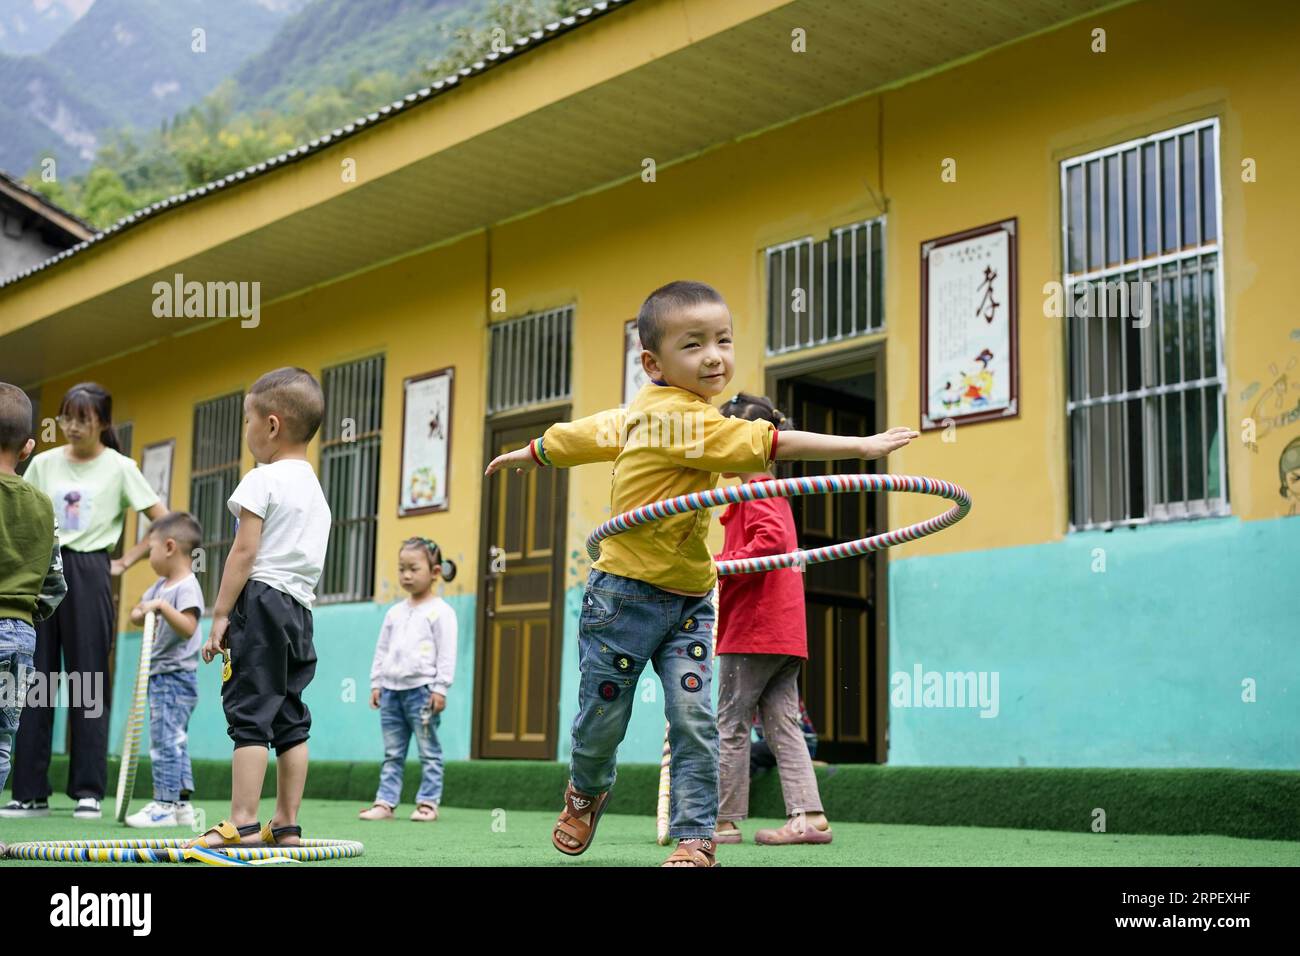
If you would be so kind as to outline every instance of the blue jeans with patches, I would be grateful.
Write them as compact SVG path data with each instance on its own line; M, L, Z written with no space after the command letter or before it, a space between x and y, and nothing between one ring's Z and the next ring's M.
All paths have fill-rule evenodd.
M640 676L647 663L652 664L664 687L671 753L670 837L677 839L713 838L718 806L719 740L712 700L712 650L715 616L710 597L691 597L668 592L647 583L592 569L584 594L579 625L580 668L579 709L573 724L570 774L575 790L596 795L611 789L616 776L616 751L625 736Z
M196 671L177 671L150 675L148 682L148 699L150 714L150 756L152 769L154 801L178 802L182 791L192 791L194 787L191 761L188 749L188 722L197 704L198 692Z
M0 791L4 786L10 771L12 750L28 687L34 676L33 666L36 638L34 626L22 620L11 618L0 618Z

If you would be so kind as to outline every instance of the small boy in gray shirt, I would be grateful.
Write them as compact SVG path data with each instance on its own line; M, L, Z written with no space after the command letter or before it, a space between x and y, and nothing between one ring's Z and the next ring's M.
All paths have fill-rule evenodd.
M126 819L130 827L146 828L193 825L194 813L190 798L194 786L187 744L188 722L197 702L197 663L203 640L197 624L205 606L202 590L192 571L192 554L203 539L200 524L187 512L171 512L150 527L149 564L160 577L146 592L131 614L132 623L141 624L150 610L156 614L148 688L154 801Z

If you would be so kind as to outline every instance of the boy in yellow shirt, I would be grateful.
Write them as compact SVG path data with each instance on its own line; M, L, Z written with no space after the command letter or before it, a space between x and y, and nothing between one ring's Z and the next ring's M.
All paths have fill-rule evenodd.
M606 539L586 585L579 624L581 674L578 712L572 727L571 777L552 841L561 852L577 856L589 847L616 775L616 751L627 730L635 685L646 663L652 663L663 684L671 750L671 836L679 842L665 866L716 866L713 836L718 805L718 736L711 695L712 591L718 575L706 542L710 510L671 516ZM656 501L715 488L721 474L767 471L774 460L877 459L908 443L919 434L901 426L872 437L843 437L796 431L777 432L770 422L723 417L710 401L725 390L734 372L731 316L720 294L706 283L675 281L651 293L637 315L643 367L650 379L626 409L613 409L570 423L558 423L524 447L493 459L485 472L613 461L611 512L616 515Z

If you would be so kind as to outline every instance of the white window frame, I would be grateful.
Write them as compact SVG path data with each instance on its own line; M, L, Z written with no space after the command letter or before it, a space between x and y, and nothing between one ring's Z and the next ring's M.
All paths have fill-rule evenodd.
M1219 119L1213 117L1174 127L1060 161L1061 238L1063 290L1066 300L1072 298L1072 287L1081 282L1122 280L1155 269L1157 290L1166 264L1189 262L1199 263L1209 256L1215 257L1214 305L1216 364L1213 376L1197 379L1183 375L1181 381L1076 399L1066 387L1066 434L1071 490L1069 528L1071 532L1231 514L1228 490L1225 402L1227 397L1225 296L1224 292L1222 172L1223 168ZM1102 160L1102 182L1104 187L1106 159L1119 156L1119 182L1125 181L1124 153L1135 149L1140 161L1145 146L1155 145L1157 158L1161 156L1161 144L1173 140L1181 158L1181 135L1196 134L1198 181L1200 186L1199 135L1210 129L1214 150L1214 197L1216 212L1214 240L1167 253L1158 247L1153 255L1145 256L1144 179L1141 165L1135 180L1138 189L1137 214L1137 259L1124 261L1126 236L1123 221L1118 229L1121 263L1107 266L1106 200L1100 202L1103 267L1090 270L1086 245L1091 226L1085 197L1083 241L1084 251L1083 272L1070 272L1068 173L1082 166L1086 191L1088 162ZM1080 409L1102 405L1123 404L1133 400L1143 401L1143 515L1128 514L1121 520L1089 520L1076 524L1076 514L1091 519L1094 513L1091 500L1092 471L1076 481L1085 466L1079 467L1074 430L1074 413ZM1165 454L1166 443L1156 444L1163 424L1154 400L1188 391L1218 387L1218 398L1214 408L1218 425L1218 497L1209 497L1210 449L1205 425L1209 414L1202 417L1204 498L1175 501L1157 501L1152 489L1163 473L1157 456ZM1141 362L1145 381L1148 362L1162 361L1156 349L1163 340L1164 313L1161 308L1158 333L1155 320L1147 330L1154 341L1151 350L1144 347ZM1173 229L1182 242L1182 163L1174 163L1174 195L1179 198ZM1188 482L1185 405L1181 405L1182 487L1186 496ZM1157 171L1155 221L1163 236L1163 182ZM1075 356L1066 319L1065 352L1067 362L1085 364L1092 356ZM1106 473L1110 472L1109 416L1105 419ZM1122 462L1125 501L1130 497L1128 463ZM1196 189L1196 214L1202 219L1203 188ZM1083 419L1087 426L1087 456L1091 455L1091 414ZM1182 292L1176 278L1177 312L1181 313ZM1179 337L1180 368L1185 352L1181 331ZM1124 196L1118 201L1121 217L1126 215ZM1084 494L1083 507L1076 507L1075 494ZM1121 457L1127 458L1127 444L1123 445ZM1108 368L1108 358L1103 358L1103 368ZM1108 342L1103 334L1103 350Z

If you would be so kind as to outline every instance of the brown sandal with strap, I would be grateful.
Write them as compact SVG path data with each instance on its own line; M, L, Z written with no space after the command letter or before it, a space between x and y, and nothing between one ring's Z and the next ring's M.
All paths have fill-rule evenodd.
M237 827L228 820L223 820L216 825L207 829L202 835L187 842L184 846L192 848L218 849L226 846L239 845L250 845L244 843L243 838L260 832L261 826L258 822ZM222 843L215 847L209 846L207 842L207 836L214 833L221 838Z
M570 782L565 791L565 806L553 830L552 838L554 846L563 853L572 856L581 855L591 845L598 822L608 803L610 792L593 795L578 792ZM571 846L559 840L559 833L578 841L578 846ZM591 818L585 824L579 818L589 813Z
M687 863L695 867L716 867L720 865L716 862L714 841L706 839L685 839L679 841L673 852L660 866L665 867L671 867L678 863Z
M273 822L268 822L261 830L261 838L264 844L268 846L280 845L285 846L291 846L300 845L302 829L300 825L293 824L274 827ZM299 844L286 844L281 842L282 838L287 836L298 838Z

